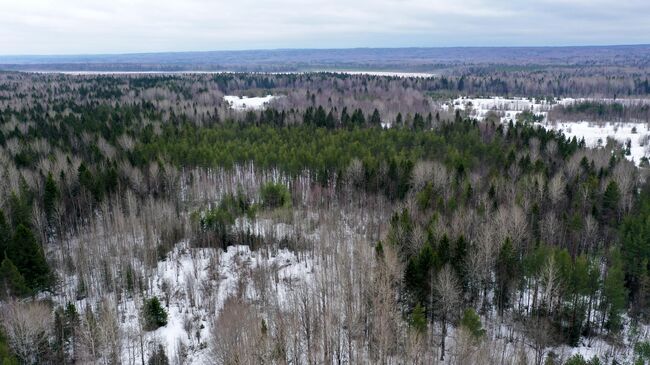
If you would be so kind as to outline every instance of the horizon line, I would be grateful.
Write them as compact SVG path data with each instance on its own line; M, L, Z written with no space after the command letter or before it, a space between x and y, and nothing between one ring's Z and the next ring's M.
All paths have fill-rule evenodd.
M510 45L488 46L475 45L465 46L390 46L381 47L365 46L352 47L294 48L289 47L267 48L233 49L195 50L163 51L106 52L96 53L70 53L48 54L0 54L0 58L21 57L77 57L100 56L118 56L141 55L168 54L213 53L225 53L277 51L334 51L357 50L378 50L423 49L529 49L533 48L540 49L599 48L632 47L650 47L650 43L631 43L629 44L603 44L559 45L520 45L514 46Z

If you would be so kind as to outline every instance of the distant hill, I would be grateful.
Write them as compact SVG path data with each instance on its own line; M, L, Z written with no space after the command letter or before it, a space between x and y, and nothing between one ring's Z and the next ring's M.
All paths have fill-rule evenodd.
M455 66L483 65L542 66L574 67L579 66L628 66L644 68L650 66L650 45L628 45L621 46L539 47L462 47L440 48L366 48L344 49L293 49L230 51L152 53L91 55L0 56L0 70L49 71L257 71L271 71L358 70L424 71L428 72Z

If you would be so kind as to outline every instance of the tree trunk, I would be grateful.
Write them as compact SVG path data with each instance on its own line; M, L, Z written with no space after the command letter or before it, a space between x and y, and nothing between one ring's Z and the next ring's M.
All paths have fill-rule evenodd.
M446 323L446 317L447 316L443 315L442 320L442 332L441 345L441 349L440 360L444 362L445 348L445 342L447 330Z

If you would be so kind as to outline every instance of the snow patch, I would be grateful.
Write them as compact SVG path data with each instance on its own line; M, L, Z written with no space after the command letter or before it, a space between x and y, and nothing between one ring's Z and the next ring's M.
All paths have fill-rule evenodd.
M224 96L224 100L229 104L232 109L239 110L257 110L262 109L267 106L269 102L270 102L277 97L273 95L269 95L262 97L253 97L230 95Z

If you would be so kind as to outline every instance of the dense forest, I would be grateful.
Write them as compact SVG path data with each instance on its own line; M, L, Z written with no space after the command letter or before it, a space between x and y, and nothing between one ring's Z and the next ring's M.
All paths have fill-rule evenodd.
M518 71L473 76L455 75L432 78L406 78L337 74L79 75L0 73L0 303L0 364L179 364L202 363L233 364L371 363L384 364L644 364L650 362L650 199L647 169L626 160L624 147L612 143L592 150L582 141L522 120L506 122L470 119L463 111L444 110L439 102L447 96L488 94L539 97L645 97L650 91L645 74L616 79L584 76ZM575 115L647 122L647 105L587 102L553 109L558 118ZM224 95L257 96L278 95L266 108L237 110L222 99Z

